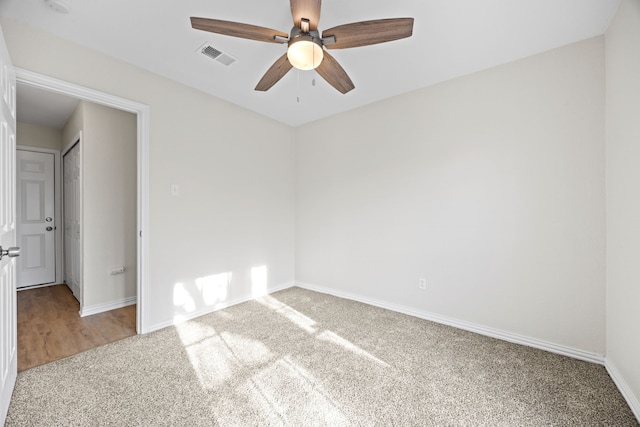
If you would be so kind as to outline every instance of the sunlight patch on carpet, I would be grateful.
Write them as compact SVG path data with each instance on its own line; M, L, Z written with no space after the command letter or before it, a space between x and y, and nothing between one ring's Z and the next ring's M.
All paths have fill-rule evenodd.
M264 421L270 421L274 424L295 425L307 425L313 420L313 424L324 425L349 425L348 420L336 401L326 391L312 373L297 363L289 356L285 356L261 371L248 380L239 390L252 402L257 405Z
M384 367L390 367L387 363L379 359L363 349L354 344L348 340L329 330L325 330L320 333L317 326L317 322L289 306L268 295L257 299L258 302L270 308L279 314L285 317L293 323L310 334L316 334L316 338L323 341L330 342L339 346L350 352L374 362Z
M245 368L268 363L273 357L272 352L261 342L228 332L217 333L212 327L193 321L189 321L176 326L180 337L194 371L203 389L208 390L218 387L231 379L233 375Z
M363 357L380 365L386 368L390 367L390 365L374 356L361 348L331 331L326 330L319 334L315 337L320 340L327 341L340 346L345 349L361 357Z
M279 314L283 316L302 329L311 334L316 333L316 328L313 327L317 324L317 322L296 310L272 297L268 295L257 299L257 302L264 305Z

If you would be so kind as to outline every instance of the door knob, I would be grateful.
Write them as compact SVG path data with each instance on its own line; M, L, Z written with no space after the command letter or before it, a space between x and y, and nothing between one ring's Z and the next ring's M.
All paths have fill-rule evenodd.
M52 231L53 229L53 227L49 226L47 226L46 229L46 231Z
M7 249L3 249L1 245L0 247L0 260L1 260L3 256L16 257L20 255L20 248L18 247L11 247Z
M52 218L50 217L46 217L45 220L47 222L51 222L52 220Z

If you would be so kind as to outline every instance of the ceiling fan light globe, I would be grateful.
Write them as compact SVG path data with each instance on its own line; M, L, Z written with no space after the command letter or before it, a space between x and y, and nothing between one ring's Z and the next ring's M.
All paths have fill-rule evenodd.
M323 60L323 50L321 45L316 40L309 36L301 36L292 40L289 44L287 56L291 65L300 70L311 70L317 68Z

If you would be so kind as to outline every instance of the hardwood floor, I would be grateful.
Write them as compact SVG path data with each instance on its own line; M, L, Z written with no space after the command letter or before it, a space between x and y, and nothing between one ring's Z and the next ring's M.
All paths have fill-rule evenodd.
M65 284L46 287L19 291L17 295L18 339L18 372L27 369L47 363L131 336L136 335L136 305L80 318L79 313L79 303Z

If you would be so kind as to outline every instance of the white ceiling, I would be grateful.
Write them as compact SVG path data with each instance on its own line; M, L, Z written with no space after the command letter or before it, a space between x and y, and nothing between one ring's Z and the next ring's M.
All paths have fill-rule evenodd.
M194 16L242 22L289 32L292 25L289 0L192 0L170 1L146 0L114 0L106 1L62 0L72 11L68 14L55 13L43 0L1 0L0 7L1 14L193 87L287 124L296 126L383 99L601 34L605 31L620 0L400 0L388 1L352 0L348 1L324 0L319 30L347 23L380 18L415 17L414 32L411 38L373 46L331 51L353 80L356 88L345 95L340 94L313 71L292 70L267 93L252 90L264 73L286 49L286 45L257 42L194 30L190 26L189 17ZM205 41L236 58L237 62L228 67L195 52Z
M75 109L80 101L77 99L25 85L20 85L17 90L16 99L16 105L18 121L29 123L52 128L62 129Z

